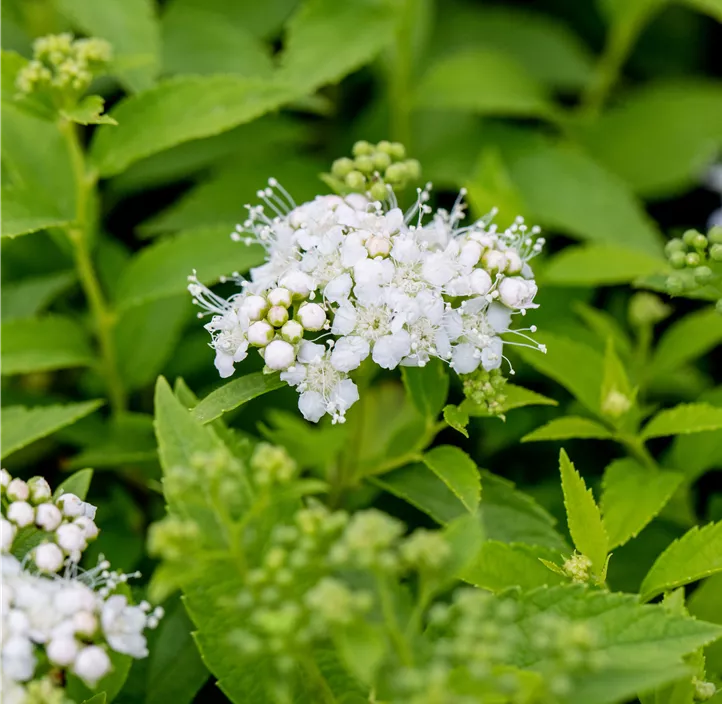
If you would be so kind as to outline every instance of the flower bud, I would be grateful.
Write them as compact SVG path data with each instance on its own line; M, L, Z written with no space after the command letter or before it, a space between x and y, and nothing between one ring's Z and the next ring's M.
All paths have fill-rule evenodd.
M304 329L310 331L320 331L323 327L326 321L326 314L322 307L318 304L312 303L304 303L297 312L297 317Z
M390 239L373 235L366 241L365 246L369 253L370 257L383 256L388 256L391 249Z
M686 263L686 254L682 251L674 251L669 256L669 261L671 266L676 269L681 269L685 267Z
M250 321L257 321L262 319L268 310L269 306L268 302L264 297L256 295L251 295L244 299L240 308L241 312L245 314Z
M7 496L12 501L27 501L30 495L28 484L22 480L18 479L12 479L9 483L7 489Z
M473 292L479 295L485 295L492 289L492 281L488 271L478 268L473 270L470 276L470 285Z
M388 188L385 183L378 181L373 184L369 192L371 196L374 200L380 201L384 201L388 197L389 193Z
M287 288L280 287L270 291L267 297L269 303L273 306L281 306L287 308L292 304L292 297L291 293Z
M85 538L83 529L79 526L72 524L63 524L58 527L55 533L58 545L67 553L71 553L77 551L82 551L87 545Z
M371 174L374 170L374 161L372 157L368 155L363 155L356 158L354 163L357 170L365 174Z
M710 283L714 278L714 274L711 268L707 266L699 266L694 272L694 279L697 284L704 285Z
M49 503L42 503L37 506L35 520L37 526L43 530L50 532L55 531L62 521L62 514L60 510L56 505Z
M406 154L406 150L403 144L398 142L392 142L389 146L390 156L397 160L401 160L405 158Z
M693 268L698 266L701 262L701 258L699 254L695 252L692 252L687 254L685 258L685 262L686 266Z
M697 234L694 238L692 242L693 247L698 250L702 250L706 249L708 242L707 238L701 234Z
M405 161L407 175L410 181L418 181L421 177L421 166L419 161L415 159L409 159Z
M646 292L639 292L632 296L629 307L629 319L631 324L636 327L653 325L665 319L672 313L672 309L668 306L656 295Z
M693 246L695 239L700 233L695 230L691 229L686 231L685 231L682 237L684 243L688 246Z
M405 183L408 178L407 170L405 165L401 163L394 163L387 168L384 175L385 180L392 184L399 185Z
M722 262L722 244L717 243L712 245L710 249L710 257L713 261L718 262Z
M677 238L672 238L665 246L665 252L668 257L676 252L680 252L684 253L686 251L686 247L684 243L681 239Z
M260 347L266 346L273 338L275 333L273 328L267 321L257 321L250 325L247 332L248 341L252 345Z
M33 507L28 503L24 501L15 501L9 505L7 511L7 518L17 526L19 527L23 527L33 524L35 517L35 512Z
M391 159L390 155L386 152L382 151L376 151L372 156L373 165L376 170L383 172L391 163Z
M281 286L287 289L292 293L293 297L300 298L306 298L314 288L315 284L313 278L304 272L298 271L290 271L282 276L279 282Z
M91 637L96 632L98 625L98 621L96 616L92 612L83 610L76 612L73 616L73 626L76 632L82 636Z
M507 277L502 280L498 288L500 300L503 304L510 308L525 308L530 306L537 291L537 287L535 283L518 277Z
M60 636L50 640L46 647L46 652L50 662L61 667L66 667L72 664L76 657L79 649L77 641L73 638L66 636Z
M17 527L12 523L4 518L0 519L0 550L5 553L9 551L17 531Z
M76 517L84 514L83 502L77 495L70 493L60 495L56 502L65 516Z
M520 274L523 267L523 263L518 253L513 250L506 250L504 253L507 260L507 264L506 273L512 275Z
M84 648L80 651L75 659L73 667L73 672L92 688L103 677L111 670L111 662L105 650L98 646L91 645Z
M603 413L613 419L618 419L630 410L633 402L623 393L613 388L602 402L601 409Z
M346 185L353 190L360 190L364 188L366 181L365 177L359 170L354 170L346 175L345 180Z
M716 225L710 229L707 236L711 244L722 244L722 226Z
M11 480L11 477L8 471L3 467L0 471L0 485L3 488L7 488Z
M283 339L292 344L296 344L303 338L304 330L303 326L295 320L290 320L283 325L280 332Z
M670 295L678 295L682 293L686 289L686 285L684 279L679 276L669 276L666 281L666 288Z
M295 350L293 346L287 342L276 339L269 343L265 350L264 360L266 364L270 369L277 370L284 370L292 366L295 361Z
M62 550L55 543L45 543L38 546L34 549L34 560L36 565L40 571L55 573L62 567L64 560L64 556Z
M503 252L491 249L484 253L482 260L483 267L491 274L502 273L506 270L507 260Z
M355 143L352 148L352 154L356 157L363 156L367 156L371 155L374 151L373 146L368 142L364 140L360 140Z
M344 179L348 173L352 171L354 167L354 161L347 157L343 157L335 160L332 165L331 171L333 176L340 179Z
M98 537L99 530L94 521L86 516L82 516L75 519L73 523L82 529L86 541L87 540L92 540Z
M288 320L288 309L282 306L273 306L269 311L267 317L268 321L275 327L282 327Z
M46 501L52 497L52 491L47 481L41 477L37 476L30 479L28 483L28 486L30 493L31 500L35 503Z

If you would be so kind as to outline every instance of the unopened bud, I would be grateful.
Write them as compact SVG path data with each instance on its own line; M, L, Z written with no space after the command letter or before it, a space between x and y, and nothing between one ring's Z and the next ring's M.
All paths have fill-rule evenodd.
M374 170L374 159L370 156L364 155L356 158L354 163L357 170L365 174L371 174Z
M294 320L290 320L282 326L280 333L283 339L292 344L296 344L303 338L304 330L303 326L298 322Z
M356 157L363 156L367 156L371 155L374 151L373 146L368 142L364 140L360 140L355 143L352 148L352 154Z
M297 312L297 317L304 329L310 331L320 331L326 322L326 314L322 307L318 304L312 303L304 303Z
M273 306L281 306L288 308L292 302L292 296L290 290L280 287L270 291L267 297L269 303Z
M350 158L344 157L335 160L332 165L332 175L340 179L344 179L354 168L354 162Z
M273 306L269 311L267 317L268 321L275 327L282 327L288 320L288 309L282 306Z
M247 336L250 344L259 347L265 347L273 338L275 333L273 328L267 321L258 321L249 326Z
M264 360L266 364L270 369L278 371L288 369L295 361L295 350L293 346L287 342L282 340L276 339L269 343L265 350Z
M367 240L365 245L371 257L382 256L387 256L391 249L391 244L389 239L373 235Z
M346 175L345 180L346 185L353 190L361 190L365 187L366 180L364 176L361 172L357 170L353 170Z

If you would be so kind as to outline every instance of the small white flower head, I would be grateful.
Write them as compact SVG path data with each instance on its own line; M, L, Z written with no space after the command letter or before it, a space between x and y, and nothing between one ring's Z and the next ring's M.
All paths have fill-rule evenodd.
M308 297L315 287L313 278L304 272L298 271L290 271L281 277L279 281L280 286L290 291L294 298L304 299Z
M280 339L276 339L269 343L265 349L264 359L267 367L273 370L285 370L292 366L296 358L296 354L293 345Z
M61 511L57 506L51 503L41 503L36 508L35 522L38 527L47 532L51 532L57 529L63 519Z
M32 505L25 501L15 501L9 505L7 511L7 519L20 528L31 525L35 519L35 510Z
M370 346L368 341L362 337L358 336L347 336L339 339L334 346L330 356L330 362L335 369L341 372L350 372L358 368L363 360L368 357L370 350Z
M280 287L269 291L267 298L271 306L280 306L286 308L290 307L292 300L292 293L286 288Z
M318 331L322 330L326 322L326 313L320 305L315 303L304 303L299 309L297 315L298 320L305 330L310 331Z
M49 641L46 646L46 653L51 663L63 667L70 666L75 660L79 651L79 645L76 639L66 635L62 635Z
M87 684L91 687L95 687L98 681L111 671L111 662L109 657L103 648L95 645L91 645L80 650L75 659L72 669L75 674Z
M252 323L248 329L248 340L251 345L258 347L265 347L273 338L275 334L274 328L267 321L260 321Z
M290 320L282 326L280 333L283 339L293 345L297 344L303 338L304 330L303 326L295 320Z
M38 569L42 572L56 573L60 570L64 563L65 557L60 547L53 543L43 543L35 548L33 552L34 561Z
M57 543L66 553L70 554L83 550L87 546L87 542L85 536L83 528L74 524L64 523L59 526L55 533Z
M17 531L17 526L3 517L0 521L0 548L3 553L9 552L10 549Z
M24 481L16 478L10 481L7 488L7 496L10 501L27 501L30 496L30 492L28 484Z
M52 496L52 491L47 481L41 477L37 476L30 479L28 483L28 487L30 492L30 498L32 502L36 504L41 502L48 501Z

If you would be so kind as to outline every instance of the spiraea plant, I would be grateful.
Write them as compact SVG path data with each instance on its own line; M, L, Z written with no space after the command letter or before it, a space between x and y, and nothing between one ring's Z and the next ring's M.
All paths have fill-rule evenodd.
M15 704L683 704L722 701L722 445L720 173L722 88L714 55L721 16L716 0L477 2L462 0L238 0L4 0L2 12L2 420L0 488L0 701Z

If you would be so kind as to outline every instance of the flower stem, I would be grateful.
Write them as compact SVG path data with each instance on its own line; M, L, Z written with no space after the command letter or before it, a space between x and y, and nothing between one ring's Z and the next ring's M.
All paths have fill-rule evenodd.
M127 408L127 397L123 382L118 369L113 333L115 318L105 298L94 267L89 247L89 236L88 207L97 183L97 174L88 168L75 124L62 118L58 126L65 139L69 149L76 187L76 214L74 222L66 227L66 233L72 248L79 279L90 308L101 353L103 375L105 379L112 411L117 414Z

